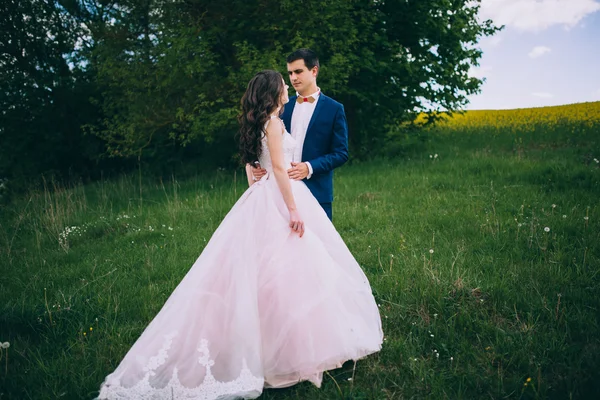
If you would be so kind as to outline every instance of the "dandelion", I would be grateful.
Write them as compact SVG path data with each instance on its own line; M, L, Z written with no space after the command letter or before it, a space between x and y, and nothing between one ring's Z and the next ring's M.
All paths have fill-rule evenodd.
M8 342L3 342L5 343L1 343L1 345L0 345L2 349L8 349L10 347L10 343Z
M438 158L438 154L435 154L434 157L434 159L437 159Z
M556 208L556 204L552 204L552 207L553 209Z
M433 339L434 335L435 334L430 334L430 338L431 336Z
M450 357L450 361L453 361L453 357Z
M550 232L550 228L549 227L545 227L544 230L546 233Z
M431 254L435 253L434 252L434 249L430 249L429 252Z
M83 332L83 336L86 336L88 334L85 332Z
M600 163L600 161L596 158L593 159L597 164Z
M527 383L531 382L531 378L529 376L526 380Z
M435 319L436 317L437 319L438 314L436 313L433 315Z
M568 217L565 215L563 215L562 218L565 219Z
M585 221L589 220L589 218L590 217L586 216L584 218Z
M430 154L429 156L431 160L433 158L434 157Z
M350 378L346 379L351 382L352 380L351 376Z
M91 331L94 329L91 327L88 329Z

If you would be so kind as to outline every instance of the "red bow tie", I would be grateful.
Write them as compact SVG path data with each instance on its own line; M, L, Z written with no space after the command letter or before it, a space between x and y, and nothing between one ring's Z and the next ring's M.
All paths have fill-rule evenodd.
M303 102L313 103L315 102L315 98L311 96L305 97L298 96L297 98L297 102L300 104L305 103Z

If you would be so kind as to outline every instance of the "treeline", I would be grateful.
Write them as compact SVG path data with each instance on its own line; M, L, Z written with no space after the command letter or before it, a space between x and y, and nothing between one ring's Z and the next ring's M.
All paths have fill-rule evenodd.
M470 66L476 64L482 53L476 46L480 38L498 31L491 21L478 21L478 2L467 0L134 0L3 0L0 7L0 177L14 183L50 173L65 177L96 177L103 173L130 169L139 163L162 172L190 159L206 165L231 165L235 162L238 103L249 79L259 70L270 68L286 73L285 55L300 47L310 47L319 53L322 66L318 82L323 91L345 104L348 117L352 156L364 158L390 148L388 144L404 134L400 127L413 120L415 113L427 106L455 110L466 104L467 96L478 91L482 81L468 75Z

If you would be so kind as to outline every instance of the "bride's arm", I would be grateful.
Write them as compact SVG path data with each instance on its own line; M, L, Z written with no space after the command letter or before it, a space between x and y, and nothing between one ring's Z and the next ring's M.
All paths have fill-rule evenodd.
M290 213L290 226L294 231L299 232L301 238L304 232L304 223L297 210L288 175L286 166L284 164L283 141L283 127L281 121L274 119L268 124L266 132L267 138L267 144L270 154L273 167L273 172L280 191L283 195L284 201Z

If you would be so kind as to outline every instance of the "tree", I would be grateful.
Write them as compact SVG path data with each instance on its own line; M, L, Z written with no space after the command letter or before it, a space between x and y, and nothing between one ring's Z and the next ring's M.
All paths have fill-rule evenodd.
M479 0L259 0L252 2L241 0L32 0L24 1L8 0L0 18L5 35L0 38L0 104L3 108L0 135L3 145L0 173L11 168L14 175L89 165L105 152L110 156L165 166L189 158L208 163L230 164L234 159L239 101L251 76L267 67L286 74L285 56L299 47L311 47L321 56L320 89L344 104L349 124L352 157L366 157L383 152L424 109L458 111L466 104L468 95L478 92L482 80L468 76L469 67L477 64L482 52L476 47L480 38L497 32L491 21L478 21Z
M376 152L387 144L387 139L406 121L412 122L422 110L451 111L461 110L468 102L468 96L479 91L482 81L468 75L469 67L476 65L483 52L476 47L480 37L492 35L499 30L491 21L478 22L479 1L463 0L421 0L417 1L395 0L361 2L364 17L360 20L360 41L354 50L355 57L352 63L357 65L346 84L340 88L340 97L347 106L350 123L353 133L352 142L362 155Z
M285 73L285 55L298 47L311 47L320 54L322 66L319 79L321 88L345 104L348 118L354 155L366 156L380 151L402 123L413 120L419 111L430 107L452 111L465 106L468 95L478 92L481 81L468 75L469 67L476 64L482 53L476 46L479 39L498 30L490 21L478 22L479 1L459 0L339 0L298 2L289 0L231 1L186 0L174 2L120 2L120 10L126 10L108 31L112 41L102 39L104 48L98 50L99 78L105 90L103 108L106 119L97 133L106 140L113 154L128 155L150 147L152 143L163 146L171 140L215 150L227 161L234 150L232 139L237 127L235 122L239 101L247 82L255 72L269 67ZM220 148L227 144L229 151Z
M99 141L82 140L80 128L89 114L94 112L87 100L86 80L69 61L69 56L73 51L78 35L76 24L55 1L28 1L6 0L0 7L0 139L0 177L7 177L12 180L29 178L44 172L67 172L74 169L90 168L90 155L102 150Z

